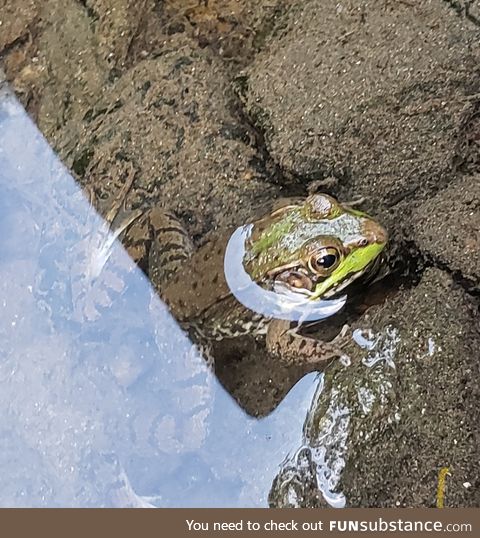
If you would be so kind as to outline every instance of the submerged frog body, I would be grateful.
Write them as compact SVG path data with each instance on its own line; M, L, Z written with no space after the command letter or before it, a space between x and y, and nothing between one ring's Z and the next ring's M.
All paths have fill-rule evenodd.
M367 215L339 202L326 194L315 194L303 199L288 199L283 206L253 222L243 258L243 268L254 282L263 288L271 290L280 289L304 298L306 303L336 296L361 277L367 280L378 268L381 253L387 241L387 234L383 227ZM148 213L149 228L154 231L149 258L149 277L177 319L201 343L249 334L266 335L266 344L269 351L288 361L321 362L342 355L340 346L335 343L325 343L303 335L289 321L273 319L251 310L237 300L228 286L224 275L224 259L226 246L231 234L223 234L195 251L184 229L174 216L157 208Z

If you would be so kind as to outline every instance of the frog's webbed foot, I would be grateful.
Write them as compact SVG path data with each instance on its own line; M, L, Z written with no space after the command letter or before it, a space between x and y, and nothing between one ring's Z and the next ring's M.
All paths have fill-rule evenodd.
M210 370L215 371L215 361L213 348L210 342L206 342L196 343L196 346Z
M330 342L324 342L299 333L299 326L291 327L291 322L284 320L272 320L269 325L266 338L266 343L268 351L277 356L282 360L294 364L315 364L322 365L335 358L341 358L345 356L343 349L349 342L349 338L345 337L348 331L348 326L344 326L339 334Z
M348 335L349 331L350 328L348 324L344 324L338 335L336 335L330 343L337 345L340 349L344 347L349 343L351 339Z

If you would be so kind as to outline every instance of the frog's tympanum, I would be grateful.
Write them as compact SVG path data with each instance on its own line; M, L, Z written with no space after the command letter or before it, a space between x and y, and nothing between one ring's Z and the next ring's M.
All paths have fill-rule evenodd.
M295 298L307 308L316 302L332 298L344 293L353 282L368 282L379 266L380 255L387 241L387 234L383 227L367 215L324 194L315 194L303 199L288 199L284 205L251 224L249 233L244 245L242 268L259 288ZM149 276L175 317L201 343L248 334L266 335L266 344L269 351L284 360L295 362L322 362L342 355L341 344L336 341L326 343L301 334L298 324L286 319L276 319L261 312L252 311L238 301L227 283L224 271L226 247L231 234L222 235L194 252L191 243L179 221L172 214L156 209L149 212L149 228L155 231L149 257Z

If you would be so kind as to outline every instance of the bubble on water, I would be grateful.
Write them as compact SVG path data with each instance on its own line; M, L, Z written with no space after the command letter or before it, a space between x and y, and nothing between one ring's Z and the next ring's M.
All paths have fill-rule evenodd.
M394 356L395 357L400 339L399 333L397 329L393 327L387 327L384 333L380 337L376 339L373 347L369 350L370 352L368 356L362 360L364 365L371 368L383 360L390 368L395 368Z

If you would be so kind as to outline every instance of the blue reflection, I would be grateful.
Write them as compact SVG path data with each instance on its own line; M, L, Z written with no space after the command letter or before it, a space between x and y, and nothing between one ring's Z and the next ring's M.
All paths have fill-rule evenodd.
M0 315L0 369L2 417L0 421L0 506L83 506L266 506L268 492L281 460L301 442L303 421L318 380L314 373L299 382L273 414L260 421L246 415L216 381L199 355L119 243L113 240L108 226L91 208L83 194L14 97L0 84Z

